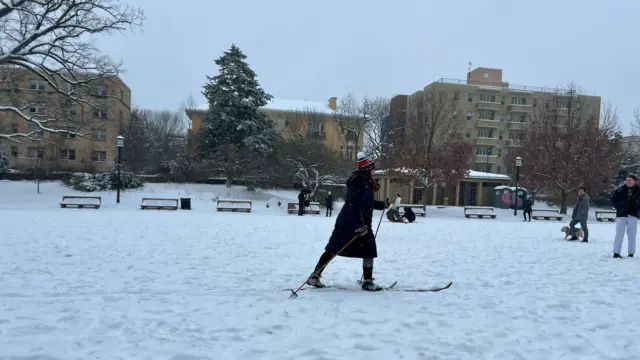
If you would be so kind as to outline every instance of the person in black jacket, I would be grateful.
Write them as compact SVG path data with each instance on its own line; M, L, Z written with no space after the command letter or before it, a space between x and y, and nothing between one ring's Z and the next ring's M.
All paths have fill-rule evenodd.
M333 200L331 192L329 191L327 196L325 200L326 213L326 217L330 217L332 216Z
M407 219L409 222L410 223L414 222L416 220L416 216L415 214L410 207L405 207L404 209L404 213L403 217Z
M320 280L321 274L327 264L337 255L347 257L363 259L363 275L362 290L377 291L384 289L373 282L373 262L377 255L377 248L372 226L373 210L385 210L385 202L374 200L374 193L380 189L373 180L373 175L375 164L372 157L358 152L358 169L352 173L346 184L347 188L345 202L338 216L331 236L314 270L306 282L310 286L319 287L326 287ZM354 240L338 254L353 238Z
M299 216L303 216L304 212L305 193L304 189L302 189L299 194L298 197L298 205L299 209L298 214Z
M620 254L625 232L627 233L628 247L628 256L633 258L636 248L636 238L638 217L640 217L640 189L637 184L637 177L631 174L626 177L625 183L614 191L611 201L616 211L616 230L613 248L614 258L622 258Z
M528 221L531 222L532 207L533 203L532 199L529 197L527 197L524 203L524 209L523 214L524 218L523 222L526 222L527 220L527 213L529 217Z

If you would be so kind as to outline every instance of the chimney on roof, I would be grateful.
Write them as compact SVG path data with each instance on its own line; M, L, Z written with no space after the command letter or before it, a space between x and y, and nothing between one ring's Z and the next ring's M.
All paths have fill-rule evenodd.
M330 99L329 97L328 104L329 108L335 111L336 109L337 111L337 97L331 97Z

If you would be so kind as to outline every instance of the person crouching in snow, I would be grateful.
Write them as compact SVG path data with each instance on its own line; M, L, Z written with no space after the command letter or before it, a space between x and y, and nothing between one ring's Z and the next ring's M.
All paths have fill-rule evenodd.
M362 290L377 291L384 289L373 282L373 262L377 255L377 248L372 226L373 210L385 210L385 202L374 200L374 193L380 189L373 179L375 164L373 158L359 151L357 164L359 168L352 173L347 182L347 190L344 204L337 217L333 232L314 270L306 282L309 285L319 288L326 286L319 280L326 264L350 241L355 238L338 256L363 259L363 275Z
M416 220L416 216L415 214L410 207L405 207L404 209L404 213L403 217L408 220L408 222L412 223L413 222Z
M388 220L395 223L395 222L399 222L404 223L404 219L396 208L395 204L392 204L387 211L387 216Z

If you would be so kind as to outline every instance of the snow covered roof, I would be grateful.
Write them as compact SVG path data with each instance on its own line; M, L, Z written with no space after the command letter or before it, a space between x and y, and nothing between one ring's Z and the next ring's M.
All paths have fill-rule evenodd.
M476 170L469 170L465 178L470 179L474 179L497 180L512 180L509 176L502 174L491 173L475 171ZM375 175L385 175L385 170L375 170ZM406 174L413 172L417 172L407 169L403 169L399 171Z
M263 109L296 112L311 112L329 114L335 114L334 110L330 108L328 102L324 102L304 100L295 100L279 99L273 98ZM197 110L204 111L208 110L208 104L202 104L197 106Z
M469 170L467 176L465 177L472 179L489 179L512 180L509 176L502 174L491 173L475 171L473 170Z
M516 191L516 189L515 187L503 186L498 186L494 187L494 190L501 190L508 189L512 191ZM518 187L518 190L527 191L528 193L528 190L527 189L522 187Z

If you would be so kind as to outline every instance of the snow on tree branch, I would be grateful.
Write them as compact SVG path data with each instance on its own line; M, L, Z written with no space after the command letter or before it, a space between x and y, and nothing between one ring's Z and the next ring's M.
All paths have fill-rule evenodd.
M38 129L28 133L20 132L8 133L0 131L0 138L34 138L35 132L70 133L80 136L86 135L77 130L71 131L60 123L65 117L64 105L57 111L37 112L33 116L24 110L37 105L15 94L17 77L25 74L42 81L42 87L58 95L66 107L73 103L90 108L98 106L90 95L97 95L121 99L115 94L103 93L96 87L101 81L122 73L122 63L114 61L107 55L102 53L95 44L96 36L140 28L144 19L142 10L124 5L118 0L5 0L0 2L0 88L9 89L8 94L0 99L0 113L12 114L34 125Z

